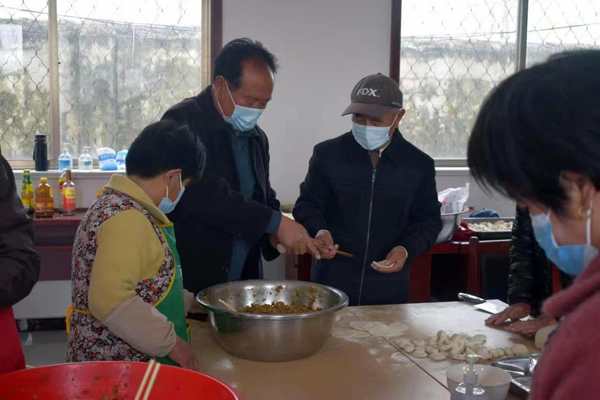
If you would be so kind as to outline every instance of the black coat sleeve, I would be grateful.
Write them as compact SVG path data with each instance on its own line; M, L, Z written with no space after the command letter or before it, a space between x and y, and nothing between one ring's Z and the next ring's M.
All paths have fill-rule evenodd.
M551 293L544 293L551 289L552 282L551 271L551 267L544 255L539 254L541 251L538 246L534 235L531 223L531 219L527 210L523 208L517 208L510 247L510 259L509 276L508 299L509 304L524 303L531 305L533 310L534 316L538 312L542 301ZM546 286L550 288L547 290L542 290Z
M39 278L40 266L40 260L34 247L31 221L26 215L17 193L13 174L10 166L4 158L0 155L0 295L0 309L8 308L27 296Z
M435 177L435 167L431 159L430 164L419 188L414 201L411 206L408 226L401 235L398 245L407 248L409 261L428 251L433 245L442 227L440 208L441 204L438 202Z
M265 190L266 194L266 205L276 211L280 211L281 204L277 198L276 192L272 187L270 181L270 153L268 140L265 135L266 160L266 164L265 168L266 174L266 186ZM276 259L280 255L279 251L272 247L269 239L269 235L264 235L263 242L262 250L262 254L266 261L272 261Z
M322 159L316 146L309 162L309 167L308 172L304 181L300 186L300 195L293 210L293 214L296 221L303 225L312 238L321 230L328 229L325 217L326 209L330 195L330 189L325 180L325 174L322 168Z

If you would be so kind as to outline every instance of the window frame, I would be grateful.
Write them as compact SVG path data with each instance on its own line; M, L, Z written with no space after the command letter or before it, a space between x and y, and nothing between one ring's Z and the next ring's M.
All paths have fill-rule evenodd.
M400 80L401 42L402 0L391 0L391 12L390 45L390 64L389 77L399 84ZM516 49L516 65L515 72L525 69L526 65L527 37L528 8L529 0L518 0L517 28ZM460 168L467 167L467 158L435 158L435 167L441 167Z
M60 130L60 98L59 79L58 26L57 0L48 0L48 34L49 52L48 56L49 84L49 122L47 139L49 147L48 156L48 166L51 171L57 169L58 161L62 148ZM201 90L212 82L212 68L215 58L222 46L222 0L202 0L202 18L201 27L202 31L201 78ZM34 169L34 159L29 160L23 159L7 160L14 170ZM78 159L73 159L74 167L78 166ZM94 160L95 167L98 167L97 160Z

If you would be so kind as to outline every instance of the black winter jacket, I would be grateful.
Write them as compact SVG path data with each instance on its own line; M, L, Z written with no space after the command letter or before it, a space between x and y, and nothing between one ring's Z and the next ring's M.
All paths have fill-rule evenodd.
M293 212L295 219L305 226L312 237L321 229L329 230L340 249L355 255L352 259L337 257L317 263L313 266L313 280L341 289L349 295L351 305L406 303L408 295L408 274L411 261L432 247L441 228L440 205L437 198L434 163L431 158L404 139L397 130L390 144L385 150L376 168L372 166L370 154L357 143L350 132L315 146L305 181L300 187L301 193ZM381 274L370 267L371 262L384 260L389 252L396 246L405 246L410 257L402 271L391 274Z
M510 249L510 261L508 299L510 305L519 302L532 305L532 316L540 315L542 305L545 299L552 295L553 289L552 269L553 265L546 257L544 250L539 246L535 238L528 209L523 208L517 208ZM563 290L572 283L573 277L560 271L560 277Z
M174 225L183 272L184 287L194 293L213 285L227 281L231 258L233 236L243 236L252 246L242 273L242 279L253 279L262 278L261 248L265 259L269 261L275 259L279 254L270 244L265 231L275 209L279 210L280 204L269 182L269 145L265 133L257 126L249 140L251 148L256 185L255 194L251 200L241 193L232 140L229 131L231 127L223 119L213 104L211 92L213 86L209 86L196 97L186 99L169 109L162 118L175 120L186 124L201 140L207 150L207 163L205 173L201 180L190 185L176 208L169 216Z
M0 310L10 307L27 296L39 278L40 268L40 260L33 244L33 235L31 221L25 213L20 199L17 194L15 181L10 165L0 154Z

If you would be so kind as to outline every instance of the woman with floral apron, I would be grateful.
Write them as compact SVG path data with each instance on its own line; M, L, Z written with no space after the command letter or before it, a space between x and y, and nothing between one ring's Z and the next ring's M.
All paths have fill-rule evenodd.
M113 175L109 183L86 214L77 232L73 252L72 279L72 303L67 311L67 360L71 362L92 361L148 361L153 358L162 363L197 370L198 366L193 350L189 344L190 332L185 316L195 304L193 294L183 289L182 272L176 247L173 225L166 215L174 209L189 182L200 177L205 161L204 149L199 141L191 135L187 127L168 121L163 121L148 126L132 144L126 160L127 176Z

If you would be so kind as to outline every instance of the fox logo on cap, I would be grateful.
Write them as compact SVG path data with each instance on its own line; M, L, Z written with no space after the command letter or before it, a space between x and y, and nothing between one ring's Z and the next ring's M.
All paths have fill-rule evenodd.
M366 88L359 88L356 94L359 95L377 97L381 97L375 93L379 90L378 89Z

